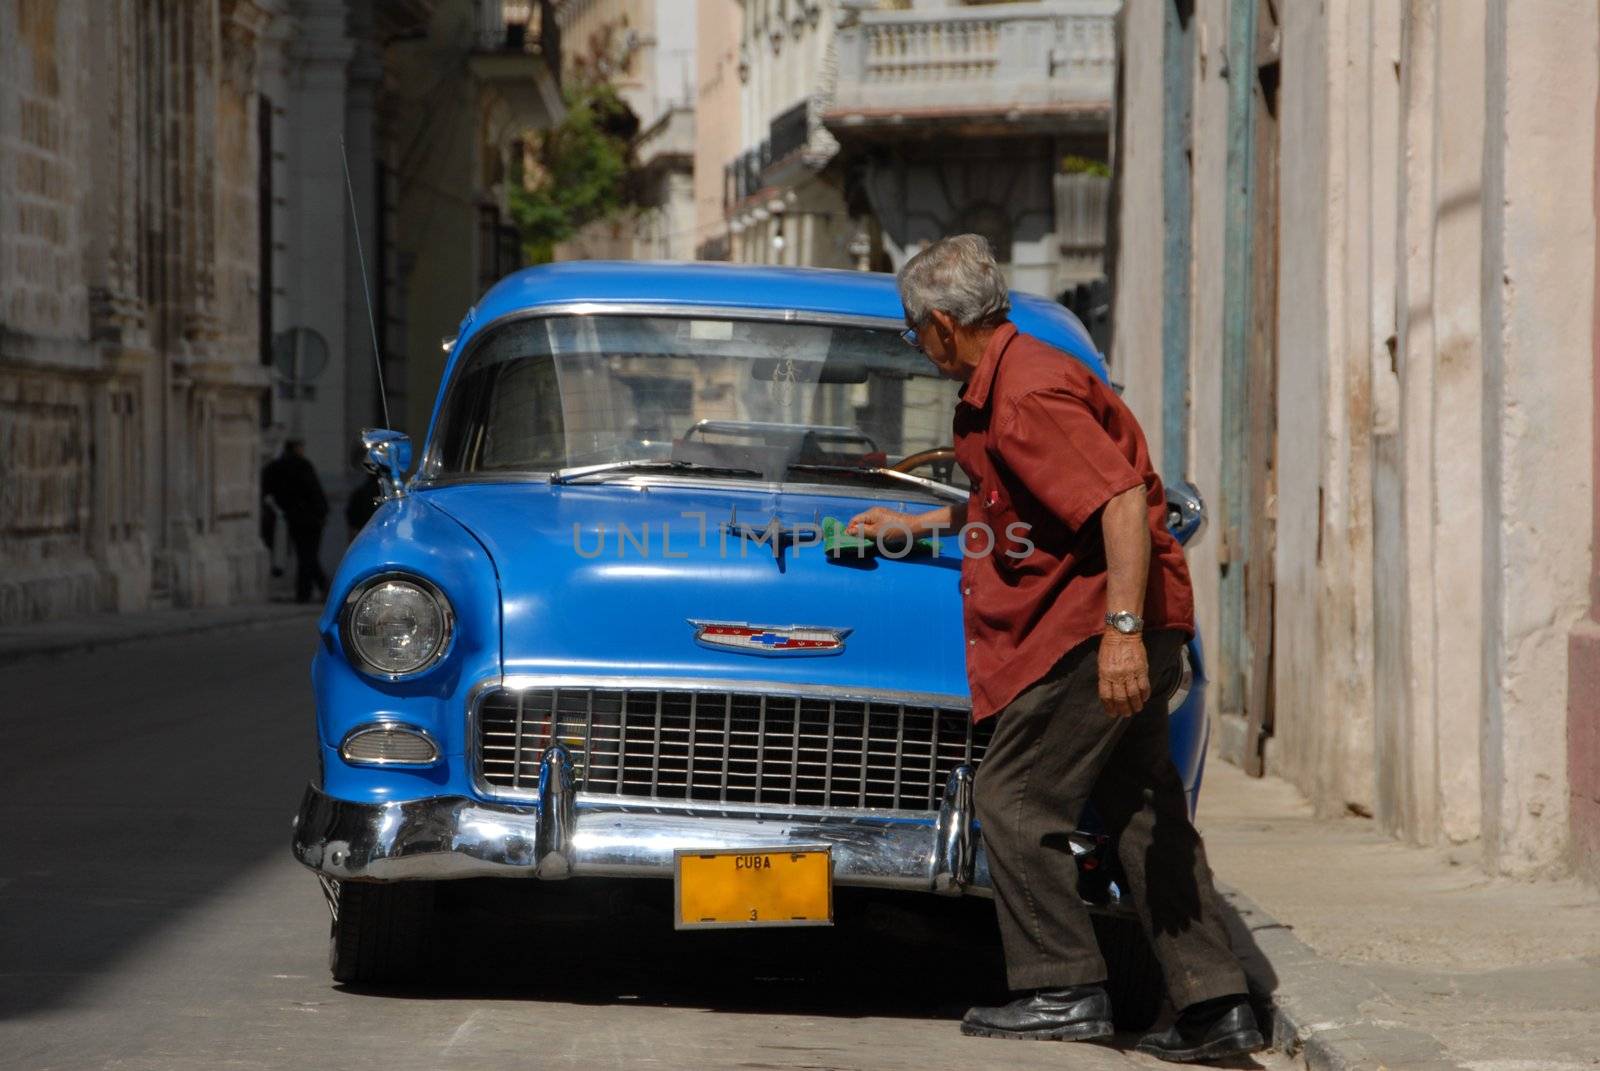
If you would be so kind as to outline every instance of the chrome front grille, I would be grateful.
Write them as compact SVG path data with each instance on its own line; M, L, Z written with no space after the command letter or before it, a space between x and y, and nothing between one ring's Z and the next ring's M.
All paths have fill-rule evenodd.
M989 738L988 725L973 726L965 707L871 699L683 688L635 688L564 685L492 690L481 698L475 721L478 772L490 793L517 796L536 792L540 759L553 740L563 742L572 753L578 792L656 800L817 808L860 808L925 812L937 810L949 774L960 765L977 763Z

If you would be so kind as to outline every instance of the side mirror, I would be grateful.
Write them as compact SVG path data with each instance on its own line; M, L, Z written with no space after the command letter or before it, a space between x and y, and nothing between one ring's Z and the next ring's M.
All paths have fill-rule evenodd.
M404 473L410 468L412 459L412 446L408 435L388 429L370 428L362 431L360 439L364 454L364 465L367 470L377 476L384 499L398 498L402 493Z
M1200 535L1206 523L1206 509L1199 491L1191 484L1185 481L1165 485L1168 527L1180 544L1186 546Z

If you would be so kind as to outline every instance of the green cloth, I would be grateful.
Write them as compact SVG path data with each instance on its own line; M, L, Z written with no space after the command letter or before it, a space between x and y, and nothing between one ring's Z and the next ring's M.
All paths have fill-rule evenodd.
M846 531L847 522L829 516L822 519L823 546L826 554L832 557L865 557L879 554L879 546L875 539ZM932 552L932 541L925 537L916 540L912 548L913 552Z

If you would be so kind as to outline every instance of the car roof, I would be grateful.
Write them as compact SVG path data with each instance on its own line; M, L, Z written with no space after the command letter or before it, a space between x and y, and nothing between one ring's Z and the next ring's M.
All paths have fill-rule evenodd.
M550 306L643 304L647 305L762 310L781 309L826 316L867 317L903 322L903 309L893 276L886 273L707 262L566 261L524 269L506 276L483 296L462 325L460 340L504 316ZM1070 353L1105 379L1105 364L1079 319L1058 302L1013 290L1011 318L1018 328ZM451 362L463 348L455 346Z

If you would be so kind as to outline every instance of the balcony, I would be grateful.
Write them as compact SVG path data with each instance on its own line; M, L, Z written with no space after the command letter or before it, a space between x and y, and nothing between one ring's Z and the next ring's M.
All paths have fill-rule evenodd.
M772 119L769 124L769 138L771 160L781 161L806 147L810 134L810 104L808 100L804 100Z
M560 82L560 45L555 16L549 0L475 0L474 8L472 68L475 76L484 81L504 80L508 81L531 80L539 66L555 86Z
M1110 115L1115 73L1115 18L1121 0L1039 0L1031 2L903 11L865 11L838 32L838 78L835 96L823 121L842 139L920 126L1012 132L1019 127L1035 130L1104 129Z
M769 139L758 146L735 157L725 168L725 208L729 209L765 188L764 177L765 171L772 162L771 143Z

